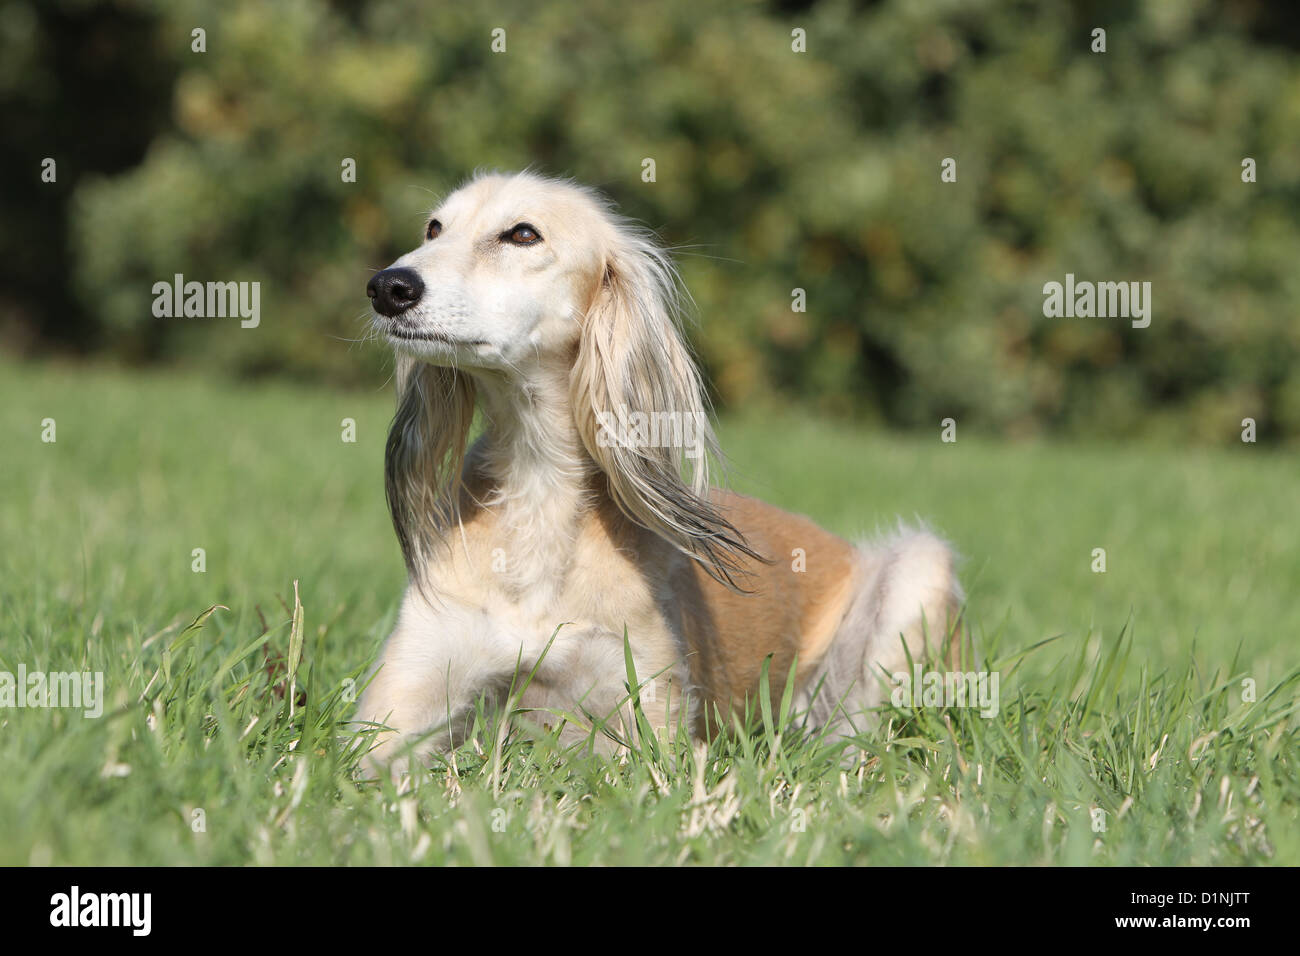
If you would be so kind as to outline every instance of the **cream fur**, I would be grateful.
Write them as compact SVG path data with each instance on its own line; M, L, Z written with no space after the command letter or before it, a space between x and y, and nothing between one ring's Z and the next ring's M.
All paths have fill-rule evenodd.
M395 630L386 643L359 706L358 719L383 726L369 765L403 767L402 757L453 744L481 694L497 705L518 675L537 671L520 705L543 710L538 723L570 714L569 739L584 739L589 725L608 720L611 741L628 731L624 632L633 651L645 712L658 727L683 721L701 735L756 696L762 661L770 656L774 687L798 660L799 704L813 723L851 734L854 715L880 701L878 670L899 664L903 640L917 653L924 631L941 644L952 633L961 599L947 545L928 532L908 532L855 548L798 516L713 488L709 461L717 452L701 379L680 331L682 293L672 264L650 235L617 216L601 197L574 184L524 173L479 175L433 210L441 232L393 263L418 274L425 288L418 302L396 318L376 315L376 324L398 350L398 405L387 452L389 500L411 579ZM696 444L646 442L640 433L611 441L608 415L619 408L691 421ZM484 415L485 434L471 449L465 448L476 403ZM523 246L507 238L520 222L532 226L541 239ZM806 569L788 567L793 548L807 554Z

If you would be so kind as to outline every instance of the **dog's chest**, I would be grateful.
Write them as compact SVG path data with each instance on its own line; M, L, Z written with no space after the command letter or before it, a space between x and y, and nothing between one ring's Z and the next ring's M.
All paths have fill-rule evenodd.
M536 552L502 535L480 538L480 545L454 547L430 568L434 590L447 597L442 612L431 606L428 613L462 634L468 645L503 655L518 655L522 662L539 661L535 679L546 686L583 694L594 688L612 687L625 695L626 669L624 641L630 646L639 678L678 671L684 648L663 615L658 598L634 559L643 556L609 546L608 538L583 527L571 539L567 547L544 562L535 560Z

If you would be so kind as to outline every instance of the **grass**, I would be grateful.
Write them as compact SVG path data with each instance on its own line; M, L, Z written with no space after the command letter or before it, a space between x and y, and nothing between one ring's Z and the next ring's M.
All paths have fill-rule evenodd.
M989 720L969 710L888 708L852 764L771 714L752 731L697 747L687 740L646 741L623 760L566 756L545 738L532 743L485 715L481 735L405 793L352 781L357 741L346 732L349 680L359 680L392 623L404 576L382 502L381 457L391 396L207 383L174 376L0 362L0 671L102 670L109 690L102 719L60 709L0 709L0 864L681 863L734 864L1300 864L1300 755L1297 712L1300 555L1295 457L1246 445L1229 451L989 442L880 434L783 414L723 422L735 487L805 513L849 537L922 514L963 551L969 622L1001 678L1001 711ZM355 419L357 442L341 441L341 419ZM40 441L44 418L56 420L57 442ZM1093 573L1093 548L1105 548L1107 572ZM206 571L192 571L194 548L205 549ZM293 624L297 580L303 611Z

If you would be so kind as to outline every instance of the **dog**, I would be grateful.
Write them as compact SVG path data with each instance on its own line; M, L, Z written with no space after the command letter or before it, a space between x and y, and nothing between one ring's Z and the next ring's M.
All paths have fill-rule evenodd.
M719 454L700 374L682 334L685 292L671 259L650 232L615 213L611 203L588 187L527 172L478 174L434 208L421 244L369 279L376 331L395 347L397 404L384 455L388 505L410 579L398 617L359 702L358 720L378 730L366 766L391 768L454 746L464 737L479 700L554 716L563 738L616 747L634 732L634 698L655 730L683 725L698 738L726 729L756 703L765 674L774 699L792 678L795 707L809 726L847 737L859 731L857 717L881 702L885 677L921 657L952 653L962 599L950 546L929 531L902 529L882 540L854 545L801 517L715 486ZM484 433L468 447L477 405Z

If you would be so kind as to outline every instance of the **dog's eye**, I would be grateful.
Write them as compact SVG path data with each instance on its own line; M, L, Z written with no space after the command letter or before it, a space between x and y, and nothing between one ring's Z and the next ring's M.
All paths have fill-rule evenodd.
M510 230L502 234L502 239L516 245L531 245L541 241L541 236L532 225L525 223L519 223Z
M440 235L442 228L442 224L437 219L433 219L429 223L426 230L426 239L431 240L436 238Z

